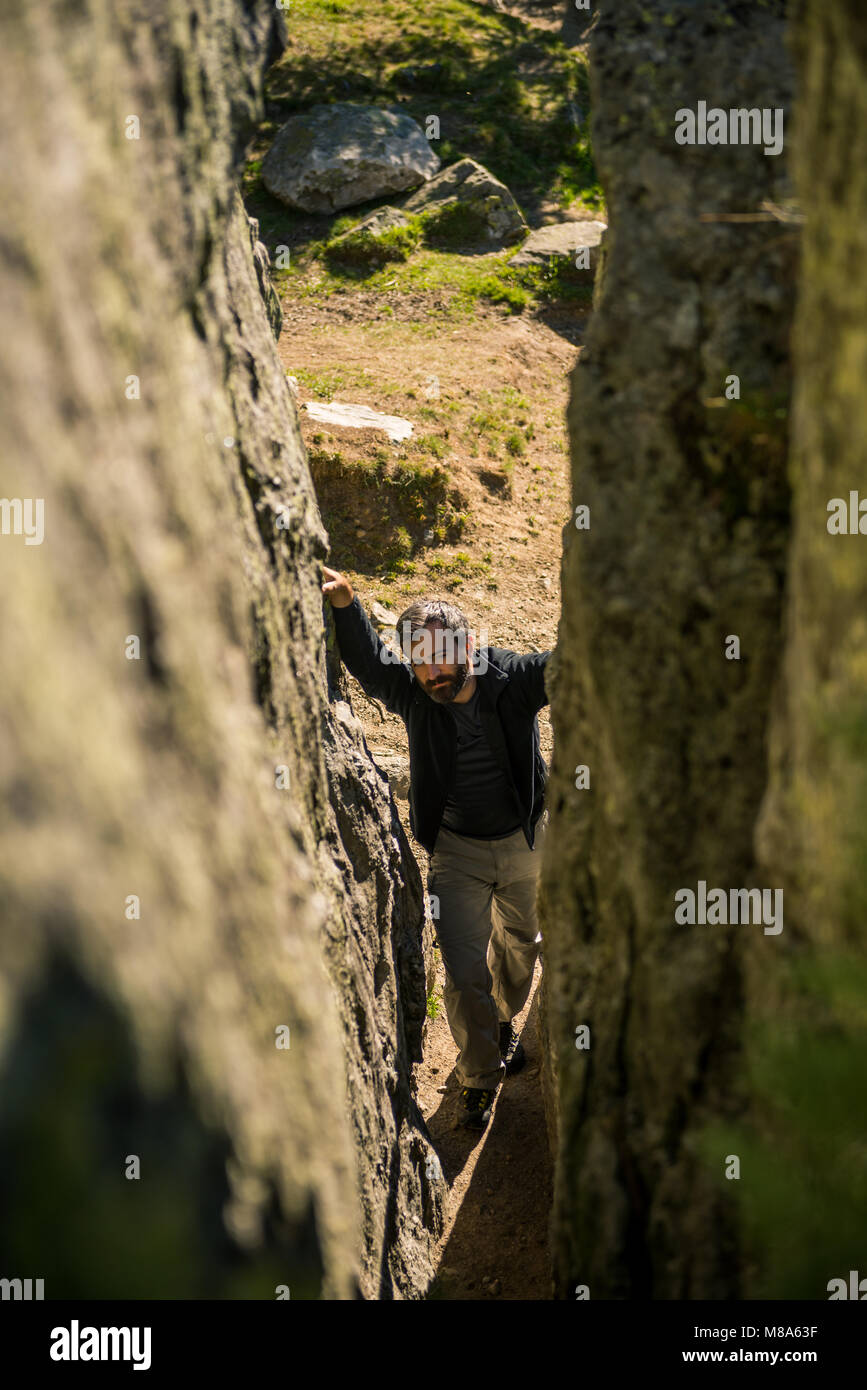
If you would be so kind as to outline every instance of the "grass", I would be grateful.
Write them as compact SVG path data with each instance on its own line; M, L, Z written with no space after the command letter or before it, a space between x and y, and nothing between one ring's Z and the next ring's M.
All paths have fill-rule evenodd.
M363 261L331 254L331 242L313 243L293 258L292 266L278 276L281 292L296 297L319 299L341 293L363 281L364 289L398 294L428 294L440 296L427 312L426 317L458 321L472 317L479 303L495 304L517 314L544 304L570 305L589 310L592 300L592 285L572 270L567 257L559 258L565 263L550 270L535 266L513 267L508 262L515 248L468 256L454 252L436 251L424 246L402 262L377 263L372 256ZM387 301L382 304L382 313L391 309Z
M376 390L381 392L381 384L374 375L363 369L345 366L324 371L315 371L296 366L292 371L299 384L311 392L317 399L331 401L336 393L351 388L363 387ZM314 442L319 442L323 437L320 433L314 436Z
M491 567L491 553L489 552L479 560L473 559L466 551L459 551L450 557L442 556L435 556L428 560L427 567L430 576L443 582L448 589L453 591L459 589L466 579L483 578L489 579ZM488 588L494 590L497 586L493 581L489 581Z
M391 227L376 236L367 230L354 231L350 230L328 241L323 248L323 256L328 266L339 273L342 267L352 267L363 270L370 270L397 262L405 261L417 247L421 238L421 230L416 220L407 225Z
M448 472L441 463L402 456L393 462L381 448L361 458L349 459L340 451L319 445L309 448L308 457L324 521L336 550L356 556L360 566L381 567L380 578L387 583L416 571L415 556L425 543L424 536L430 533L437 544L455 541L464 533L468 520L465 498L452 483ZM366 536L358 538L357 526L362 525Z
M317 218L289 209L266 193L261 178L262 158L278 129L291 115L314 104L340 101L396 107L425 127L427 116L437 115L444 138L432 142L445 165L467 156L478 160L507 185L530 220L541 206L582 204L597 211L603 206L589 141L589 92L586 59L551 35L464 0L439 0L425 6L406 0L295 0L291 10L289 47L267 75L268 120L261 125L244 176L244 197L266 243L291 247L290 266L275 272L282 289L298 293L329 294L362 280L376 290L396 274L396 290L453 290L452 314L462 316L482 301L519 313L535 302L590 297L564 264L543 272L534 266L520 274L506 265L512 251L467 257L451 254L455 246L477 240L481 226L465 208L453 205L412 219L408 228L392 228L380 237L344 235L374 204ZM319 285L304 287L314 261L324 271Z

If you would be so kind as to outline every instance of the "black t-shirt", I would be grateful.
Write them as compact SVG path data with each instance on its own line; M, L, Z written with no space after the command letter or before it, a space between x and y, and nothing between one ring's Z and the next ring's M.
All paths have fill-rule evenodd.
M475 838L491 839L504 838L520 827L522 818L509 779L495 759L488 742L480 717L480 697L478 686L469 701L462 703L451 702L443 707L449 710L457 725L457 752L455 776L442 819L442 825L453 832Z

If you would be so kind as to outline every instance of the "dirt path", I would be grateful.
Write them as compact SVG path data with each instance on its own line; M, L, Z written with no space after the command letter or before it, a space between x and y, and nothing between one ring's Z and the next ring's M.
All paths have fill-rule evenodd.
M559 610L559 566L562 527L568 516L569 488L564 415L570 370L577 356L583 322L573 317L556 328L542 319L482 308L467 323L437 322L435 302L390 305L386 296L366 296L362 289L357 294L287 303L281 350L288 373L305 368L304 380L340 399L407 416L422 430L441 431L448 448L445 464L467 501L468 526L457 545L432 547L417 554L414 574L385 579L372 556L365 562L352 527L332 518L332 565L346 570L368 609L375 598L398 611L414 597L442 595L464 607L474 627L487 629L491 643L523 650L553 647ZM488 1129L481 1135L458 1126L458 1084L454 1069L456 1053L442 1004L442 965L438 962L423 1062L416 1069L417 1099L430 1130L449 1188L446 1228L437 1252L438 1276L431 1297L449 1299L544 1299L550 1297L548 1230L552 1176L539 1074L538 964L533 993L517 1023L529 1059L525 1070L503 1082ZM515 464L511 496L486 482L499 442L470 423L484 403L495 413L509 402L530 440ZM351 679L353 703L374 756L407 756L403 722L373 704ZM340 449L349 464L384 444L382 436L315 426L301 409L302 427L311 448ZM455 554L487 558L482 578L448 568ZM539 715L543 752L550 761L552 738L547 709ZM423 388L434 377L440 394L431 400ZM408 836L407 801L397 803ZM414 845L424 877L428 855ZM301 402L318 393L301 384Z
M529 1003L515 1021L527 1054L527 1066L516 1075L505 1079L497 1095L491 1120L483 1134L459 1126L457 1116L459 1086L454 1069L456 1050L443 1012L427 1026L424 1062L417 1068L418 1100L439 1156L444 1180L450 1185L446 1227L437 1251L438 1278L430 1297L453 1300L495 1299L530 1300L551 1298L548 1241L548 1222L552 1196L552 1169L539 1076L538 991L542 966L538 964ZM437 970L437 994L442 998L442 965Z
M425 240L405 258L342 267L330 240L352 220L290 210L269 195L262 181L262 159L281 124L298 110L320 102L358 102L402 110L423 124L434 111L443 131L436 150L445 164L468 156L481 162L511 189L532 228L605 216L591 148L586 40L594 17L568 0L464 0L420 6L408 0L308 0L294 12L287 50L269 72L265 119L251 148L243 192L272 256L285 316L279 348L287 375L296 380L301 426L330 546L329 565L346 573L368 610L378 601L396 618L413 599L443 597L461 607L478 641L523 652L549 650L556 642L562 533L570 518L571 494L565 414L569 375L581 350L591 291L564 261L524 270L511 265L509 248ZM552 1171L541 1092L537 977L519 1025L529 1061L524 1071L503 1081L489 1128L481 1135L459 1127L455 1052L444 1011L442 965L430 977L424 1056L413 1081L450 1190L433 1298L550 1298L548 1234ZM373 756L397 784L409 776L405 728L349 679L351 698ZM374 429L348 429L314 422L304 406L315 401L364 406L411 421L413 433L398 444ZM552 732L547 708L539 716L542 752L551 763ZM407 801L397 800L398 811L410 839ZM424 879L428 854L412 844Z

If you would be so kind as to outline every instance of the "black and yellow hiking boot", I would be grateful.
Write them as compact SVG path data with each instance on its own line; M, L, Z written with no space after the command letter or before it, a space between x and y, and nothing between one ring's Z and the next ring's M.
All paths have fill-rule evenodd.
M499 1029L500 1053L505 1065L506 1075L511 1075L521 1070L526 1062L525 1050L510 1022L500 1022Z
M486 1126L490 1118L496 1089L484 1089L464 1087L460 1093L461 1125L482 1130Z

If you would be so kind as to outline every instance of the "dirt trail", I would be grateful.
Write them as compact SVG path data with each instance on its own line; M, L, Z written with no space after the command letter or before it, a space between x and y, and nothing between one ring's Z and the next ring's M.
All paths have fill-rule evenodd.
M471 321L436 324L432 302L401 303L390 318L387 299L358 293L288 303L280 348L288 371L338 382L333 397L417 420L424 409L422 430L447 430L447 467L468 500L468 526L458 546L433 546L418 553L416 573L385 579L376 563L363 564L350 531L332 530L332 565L347 572L367 607L376 598L398 612L416 596L444 596L463 607L473 626L488 630L489 642L523 651L553 648L559 614L561 533L570 503L564 417L570 369L577 358L584 320L572 316L556 330L540 316L515 316L483 306ZM540 965L528 1004L516 1021L529 1058L527 1068L503 1081L487 1131L481 1134L457 1126L459 1088L453 1066L456 1053L442 1003L442 965L438 969L425 1038L425 1059L417 1069L417 1097L450 1189L433 1298L525 1300L550 1297L547 1221L552 1199L552 1172L539 1079L538 992ZM478 410L479 400L509 400L520 394L531 440L526 455L514 461L513 492L492 491L485 479L491 464L484 434L476 435L461 412ZM373 755L408 755L403 722L371 702L352 679L353 704ZM349 431L323 431L302 412L303 435L358 461L384 441ZM483 578L465 578L447 567L455 554L490 557ZM543 754L553 756L549 713L539 715ZM441 395L430 403L419 386L435 374ZM429 856L411 839L424 877ZM407 801L396 802L408 836ZM299 399L312 399L316 392L301 386Z
M444 1180L450 1185L446 1227L437 1252L438 1279L430 1297L460 1300L487 1299L528 1300L551 1298L547 1227L552 1197L552 1170L539 1077L538 992L542 966L538 962L529 1004L514 1021L527 1053L527 1066L516 1075L505 1079L498 1092L491 1120L483 1134L459 1126L456 1119L459 1085L454 1071L455 1047L443 1012L427 1026L424 1062L417 1068L418 1101L440 1158ZM437 973L439 997L443 983L441 963Z
M470 317L455 319L441 293L370 292L361 286L346 293L287 297L280 349L286 371L299 379L302 430L312 455L338 452L342 461L339 506L324 484L320 496L331 539L330 565L347 573L367 609L377 599L397 614L415 597L443 597L458 604L489 642L520 651L551 649L556 641L562 527L568 522L570 499L565 413L569 374L580 350L587 310L546 310L518 315L479 303ZM482 1135L458 1126L458 1086L454 1068L456 1053L442 1005L442 968L438 955L437 978L431 993L423 1062L416 1069L417 1098L437 1149L444 1179L449 1185L447 1225L438 1250L438 1277L430 1297L452 1299L545 1299L551 1296L548 1251L552 1174L539 1076L538 965L532 995L517 1023L529 1059L524 1071L503 1081L489 1126ZM406 572L393 573L381 560L383 518L369 520L370 498L362 483L365 466L385 451L395 460L403 454L382 435L313 423L302 404L324 397L409 417L418 436L441 441L438 457L465 499L466 526L457 543L416 546ZM373 756L408 757L403 722L367 698L350 677L353 704ZM407 801L397 800L399 812L425 878L428 855L410 838ZM547 708L539 717L543 755L551 762L552 734ZM513 455L504 447L510 430L527 442ZM357 475L358 495L346 498Z

